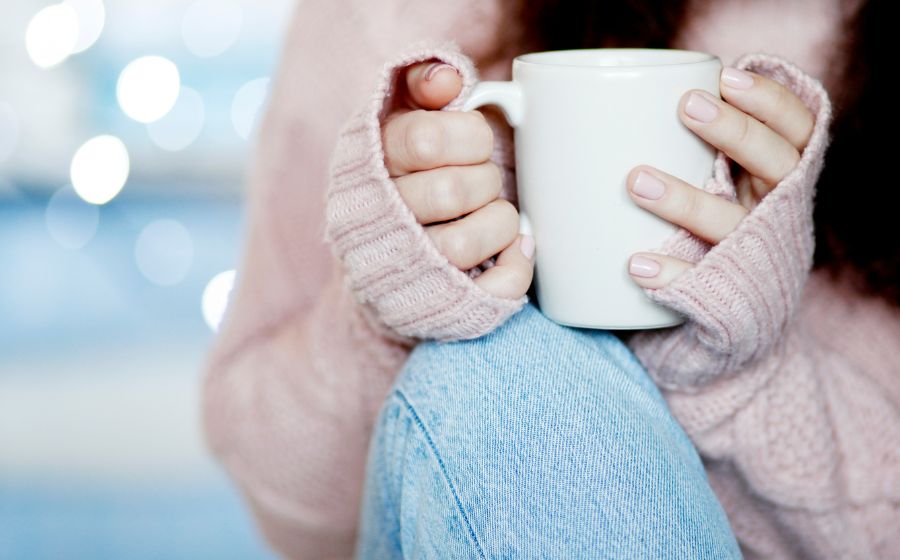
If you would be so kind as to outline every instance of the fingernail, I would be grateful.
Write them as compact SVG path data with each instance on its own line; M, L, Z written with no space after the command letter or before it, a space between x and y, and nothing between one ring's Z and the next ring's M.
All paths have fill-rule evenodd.
M736 68L727 67L722 70L722 81L728 86L733 88L745 90L751 88L754 83L753 77L748 73Z
M655 260L639 255L635 255L631 257L629 265L629 273L635 276L645 278L652 278L658 275L660 271L660 264Z
M527 234L523 234L520 241L520 250L525 257L530 260L534 254L535 248L535 242L533 236Z
M718 107L703 95L697 92L692 92L685 106L685 113L696 120L703 122L710 122L715 118L718 112Z
M660 199L665 193L666 188L664 183L653 175L641 170L635 179L632 189L633 193L643 198L654 200Z
M425 71L423 76L425 81L429 81L433 78L436 73L445 68L450 68L459 73L456 68L448 64L440 62L435 62L428 66Z

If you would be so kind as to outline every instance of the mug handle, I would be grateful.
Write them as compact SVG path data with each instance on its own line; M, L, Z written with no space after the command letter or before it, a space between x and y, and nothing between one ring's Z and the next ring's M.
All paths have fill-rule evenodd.
M515 128L521 124L524 110L523 101L523 93L520 85L514 81L482 81L475 84L470 95L460 110L469 111L485 105L495 105L500 108L509 124ZM526 215L520 211L520 228L519 233L533 235L531 225Z

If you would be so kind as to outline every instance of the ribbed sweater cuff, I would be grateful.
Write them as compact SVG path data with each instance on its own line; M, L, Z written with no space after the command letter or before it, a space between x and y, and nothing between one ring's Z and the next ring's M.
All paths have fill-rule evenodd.
M814 130L799 162L726 238L712 248L684 230L680 231L659 251L697 264L664 288L646 290L651 299L684 314L689 320L685 325L672 329L642 333L632 338L630 345L659 385L669 389L692 390L726 373L735 373L770 350L792 319L810 271L814 247L812 215L814 188L820 174L829 138L832 105L822 84L789 62L773 55L751 54L741 58L734 66L767 76L788 87L804 101L815 117ZM714 175L705 186L706 190L735 200L735 189L727 156L719 150L714 166Z
M377 331L399 341L409 343L423 338L445 341L476 338L493 330L521 308L528 300L527 295L515 300L492 296L473 282L480 270L462 271L450 263L440 252L400 195L385 166L380 124L391 106L391 96L398 91L397 80L403 68L418 61L439 60L458 68L463 82L461 93L441 110L459 110L478 79L477 69L452 40L425 40L410 45L387 62L380 73L375 90L366 106L342 128L330 164L330 182L326 197L326 225L324 239L344 268L345 280L362 307L361 312Z

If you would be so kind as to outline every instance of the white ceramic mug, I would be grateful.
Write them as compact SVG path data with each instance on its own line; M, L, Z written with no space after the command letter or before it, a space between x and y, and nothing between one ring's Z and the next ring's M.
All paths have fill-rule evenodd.
M577 49L530 53L517 56L512 63L512 82L484 81L477 83L462 109L467 111L483 105L498 105L514 130L518 198L522 232L533 234L536 243L534 287L541 312L556 323L578 327L612 329L646 329L677 325L684 319L673 311L653 303L627 273L628 259L635 252L657 249L678 228L638 207L629 197L625 183L628 172L638 164L651 165L699 187L706 183L712 173L716 150L685 127L677 116L678 101L688 89L702 89L719 96L720 59L712 54L672 49Z

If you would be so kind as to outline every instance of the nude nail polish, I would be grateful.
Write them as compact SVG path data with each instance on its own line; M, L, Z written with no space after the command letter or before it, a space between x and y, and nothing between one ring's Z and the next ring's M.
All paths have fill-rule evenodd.
M711 122L717 116L718 110L717 106L703 95L697 92L692 92L689 97L685 107L685 113L694 119L703 122Z
M652 278L658 275L660 271L660 264L655 260L639 255L635 255L630 259L629 268L629 273L634 276L645 278Z
M722 81L726 86L743 90L750 89L754 84L753 76L748 73L736 68L727 67L723 69L721 76Z
M663 182L651 174L641 170L636 177L631 191L638 196L646 199L657 200L661 198L665 193L666 188Z

